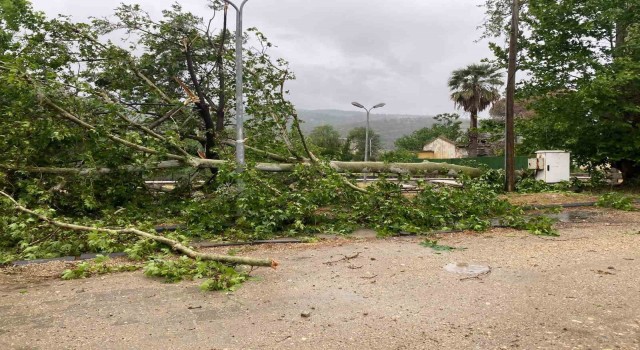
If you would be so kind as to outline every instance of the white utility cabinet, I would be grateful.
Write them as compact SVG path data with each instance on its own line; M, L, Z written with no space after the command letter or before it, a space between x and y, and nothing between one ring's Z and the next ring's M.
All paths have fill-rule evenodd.
M536 180L541 180L547 183L556 183L570 180L570 154L571 153L559 150L544 150L536 152L536 158L529 159L528 166L529 169L536 170Z

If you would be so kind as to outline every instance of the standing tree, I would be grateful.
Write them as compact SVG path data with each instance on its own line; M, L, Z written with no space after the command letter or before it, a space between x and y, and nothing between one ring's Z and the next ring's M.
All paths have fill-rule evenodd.
M495 102L489 110L489 115L491 119L497 121L504 122L506 114L506 98L502 98ZM514 103L514 113L516 120L521 119L528 119L532 118L536 114L531 110L527 109L527 101L520 100L516 100Z
M351 130L348 135L344 148L349 155L351 159L359 161L364 159L365 145L365 127L359 127ZM381 148L381 142L380 135L369 129L370 151L370 160L375 160ZM343 157L347 156L343 153Z
M456 113L453 114L445 113L433 117L438 122L430 127L421 128L408 135L402 136L395 141L395 145L399 150L416 151L421 150L426 143L440 136L444 136L449 139L458 142L462 135L460 116Z
M501 97L497 88L503 84L500 73L496 72L499 69L489 64L472 64L464 68L453 71L448 83L451 93L451 98L454 102L457 108L461 108L465 111L470 113L471 125L469 131L469 157L477 157L478 139L478 113L484 110Z
M521 3L521 26L518 64L520 69L528 72L528 78L519 83L519 96L531 102L527 107L535 110L535 116L526 122L525 143L529 150L558 148L571 151L572 159L581 165L593 166L610 165L620 169L625 180L640 179L640 146L638 139L640 132L640 96L638 92L640 84L640 13L638 0L592 0L581 2L549 0ZM492 37L499 40L505 37L505 30L508 19L508 0L486 0L486 19L484 37ZM496 43L489 44L497 58L496 63L505 66L507 49Z
M341 153L342 144L339 133L332 125L322 125L314 128L309 135L309 142L320 148L319 154L327 157L331 159L336 159Z

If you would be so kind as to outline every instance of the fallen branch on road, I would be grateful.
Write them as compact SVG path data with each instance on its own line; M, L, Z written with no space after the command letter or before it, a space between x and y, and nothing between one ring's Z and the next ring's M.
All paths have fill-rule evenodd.
M343 255L343 258L333 261L324 262L323 264L327 265L331 265L338 262L343 261L348 261L356 258L359 257L359 256L361 252L358 252L351 256Z
M149 239L167 245L173 250L181 253L193 259L199 259L205 261L214 261L223 263L256 266L263 266L275 268L278 266L278 262L271 259L264 259L222 255L204 253L196 251L172 239L142 231L134 228L112 229L93 227L73 224L57 221L22 206L5 192L0 191L0 195L6 197L13 205L16 210L29 214L48 224L62 228L76 231L93 232L100 232L112 234L131 234L136 235L142 238Z
M475 275L461 278L458 280L462 281L474 279L481 279L481 277L488 275L492 272L492 268L489 266L487 271L486 271L476 274Z

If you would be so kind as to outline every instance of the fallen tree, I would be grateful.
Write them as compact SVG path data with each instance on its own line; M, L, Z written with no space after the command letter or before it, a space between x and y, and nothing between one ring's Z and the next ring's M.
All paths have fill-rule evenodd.
M403 175L440 175L478 177L484 173L481 169L441 163L333 162L314 156L315 146L306 142L295 107L286 99L285 83L293 76L284 60L271 60L266 50L273 45L258 31L242 33L261 45L245 49L245 110L252 117L245 121L245 140L230 140L235 122L234 98L228 95L235 71L233 36L224 25L216 32L214 19L207 21L176 6L164 12L164 19L156 21L136 5L121 5L114 16L89 23L73 23L68 19L49 19L26 8L13 27L3 27L5 13L0 10L0 31L7 33L0 45L0 112L0 154L0 188L30 214L49 225L15 214L14 208L0 207L0 261L46 258L88 252L103 253L137 248L153 240L191 257L234 263L247 263L235 257L203 255L182 243L141 229L160 224L180 224L187 228L174 234L190 239L253 241L282 236L312 236L320 232L347 233L364 226L386 234L401 231L424 232L444 226L483 228L473 221L496 214L501 205L478 207L476 198L483 193L461 193L421 186L425 193L414 202L403 197L398 183L381 179L364 190L349 181L349 173L387 173ZM180 180L175 189L167 193L149 190L144 180ZM247 168L237 173L233 155L236 142L246 143ZM141 259L153 258L159 252L155 244L136 254ZM125 32L129 45L106 40ZM225 10L220 2L211 2L213 12ZM258 266L272 266L274 261L259 258ZM46 215L41 210L54 210Z
M382 173L416 175L427 174L450 175L455 177L462 174L472 177L477 177L483 173L482 169L445 163L426 162L418 163L395 163L373 162L353 162L331 161L327 164L334 170L340 173ZM117 168L71 168L15 166L0 163L0 169L47 174L90 176L95 175L105 175L116 171L139 172L150 170L157 170L183 168L187 166L182 161L170 160L144 166L124 166ZM254 165L255 170L263 172L290 172L294 170L296 163L267 163L261 162ZM213 160L192 158L189 163L193 167L199 169L216 168L230 163L223 160ZM312 165L308 161L299 164Z
M279 263L272 259L262 259L225 255L209 254L196 251L188 247L177 241L161 236L142 231L134 228L112 229L86 226L67 223L54 220L44 215L40 214L21 205L10 196L1 190L0 195L6 197L13 205L16 210L29 214L48 224L61 228L76 231L95 232L99 232L111 234L129 234L139 236L140 238L147 239L161 243L168 246L175 251L183 254L193 259L197 259L205 261L213 261L230 264L234 264L256 266L263 266L276 268Z
M334 169L339 172L364 173L383 173L406 174L414 175L427 174L432 174L457 176L463 174L472 177L477 177L483 174L483 169L445 163L438 163L425 161L420 163L395 163L373 162L345 162L333 161L328 164Z

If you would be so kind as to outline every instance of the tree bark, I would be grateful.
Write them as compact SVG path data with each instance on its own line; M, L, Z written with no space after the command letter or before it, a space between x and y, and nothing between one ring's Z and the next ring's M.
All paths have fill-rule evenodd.
M432 174L456 176L463 174L472 177L477 177L484 173L481 169L445 163L428 162L414 163L355 162L350 162L332 161L327 164L339 173L388 173L418 175ZM201 169L217 168L229 162L222 160L200 159L194 158L188 164L182 161L170 160L143 166L125 166L118 168L67 168L45 167L25 167L0 164L0 169L48 174L71 175L87 176L108 174L117 171L141 172L150 170L191 167ZM297 164L284 163L255 163L255 170L266 172L292 172ZM310 163L297 163L312 166Z
M278 266L278 262L272 259L260 259L244 257L210 254L199 252L192 249L174 240L139 230L134 228L116 229L110 229L78 225L57 221L22 206L18 203L10 196L4 192L0 191L0 195L8 198L16 210L32 215L42 221L54 226L75 231L94 232L100 232L112 234L133 234L145 239L153 240L166 245L175 251L183 254L191 258L210 261L215 261L223 263L270 267L274 268Z
M470 112L471 125L469 131L469 149L468 156L471 158L477 157L478 153L478 112L476 109L472 109Z
M198 112L202 119L205 127L205 154L207 159L218 159L218 155L215 151L215 146L216 142L215 137L216 136L215 127L210 110L210 107L207 103L207 98L205 95L201 85L196 75L190 44L185 42L185 54L189 75L199 100L196 104Z
M227 30L227 12L228 8L225 4L223 16L223 26L218 50L216 59L216 63L219 83L218 102L216 113L216 130L219 135L224 129L226 97L226 85L223 61Z
M473 177L478 177L484 172L480 169L464 166L445 163L428 162L416 163L395 163L373 162L347 162L333 161L329 163L332 168L339 172L368 173L389 173L419 175L429 174L450 175L456 176L460 174L464 174Z

